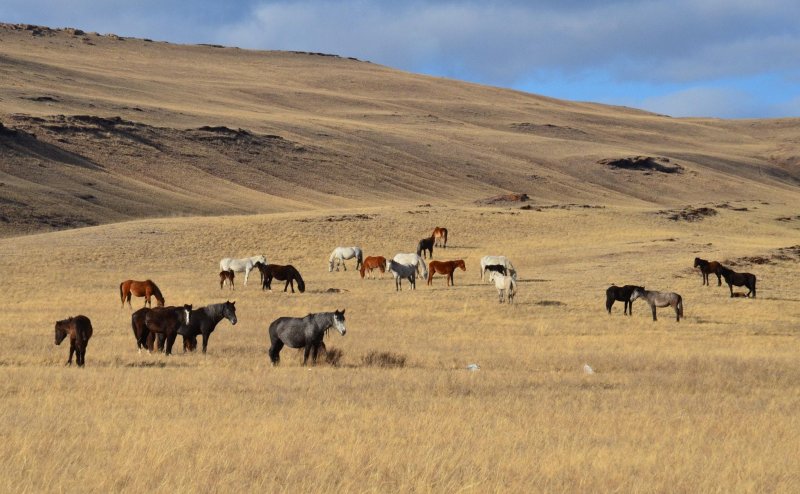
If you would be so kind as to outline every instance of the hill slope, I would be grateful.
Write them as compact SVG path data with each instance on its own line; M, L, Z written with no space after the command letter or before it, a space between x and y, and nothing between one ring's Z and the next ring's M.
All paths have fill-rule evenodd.
M315 54L254 51L208 46L189 46L30 26L0 25L0 195L0 227L4 235L157 216L236 214L431 201L462 204L509 191L526 193L538 202L681 205L694 202L740 199L797 200L800 189L800 120L734 121L671 118L623 108L561 101L513 91L406 73L358 60ZM633 165L615 160L637 156L653 157Z

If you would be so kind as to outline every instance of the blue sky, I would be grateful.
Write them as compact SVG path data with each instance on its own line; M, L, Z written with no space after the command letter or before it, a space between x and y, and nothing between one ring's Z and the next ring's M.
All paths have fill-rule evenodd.
M203 0L192 2L168 0L1 0L0 21L64 27L184 43L214 43L246 48L315 51L351 56L405 70L511 88L564 99L624 105L675 116L705 116L731 118L800 116L800 3L796 0L650 0L411 1L321 0L289 1L245 0Z

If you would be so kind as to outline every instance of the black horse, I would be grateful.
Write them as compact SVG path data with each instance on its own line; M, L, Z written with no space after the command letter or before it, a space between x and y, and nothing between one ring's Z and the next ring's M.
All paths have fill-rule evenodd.
M638 288L644 291L644 287L631 285L627 285L620 287L613 285L606 290L606 307L609 314L611 314L611 309L615 301L624 301L624 314L632 315L632 305L631 296L634 290Z
M165 354L170 355L179 329L189 323L192 305L185 305L181 307L160 307L151 309L147 308L140 309L132 314L131 321L133 331L140 352L142 348L147 348L151 353L154 349L156 335L162 335L166 342Z
M423 256L425 259L425 251L428 251L430 259L434 258L433 257L433 249L435 241L435 237L431 236L432 237L421 239L418 243L416 251L417 255Z
M718 286L721 286L721 274L720 269L725 267L716 261L709 261L696 257L694 261L694 267L700 269L703 279L703 284L708 286L708 280L709 274L715 274L718 279Z
M225 303L214 304L196 309L192 310L190 316L188 325L184 325L179 328L178 333L183 336L184 347L184 351L194 351L197 346L197 337L203 335L203 343L202 352L206 354L208 341L211 334L222 319L227 319L232 325L236 325L237 321L235 306L235 302L226 301ZM158 347L159 351L163 350L165 337L160 333L158 336Z
M262 290L271 290L271 283L273 278L286 282L284 292L291 286L291 293L295 293L294 288L294 282L297 281L298 289L302 294L305 290L305 284L298 270L293 265L286 265L284 266L272 264L265 264L258 262L256 264L262 276Z
M340 311L307 314L304 318L286 317L281 317L273 321L269 327L270 347L268 353L273 366L280 362L279 354L284 345L290 348L304 348L304 356L303 365L306 365L310 353L312 358L312 365L316 364L319 348L324 347L323 338L327 330L334 327L343 337L346 332L344 310Z
M729 286L731 297L734 297L733 290L733 286L745 286L749 290L746 296L756 298L756 276L750 273L737 273L725 267L721 267L720 272L722 276L726 281Z

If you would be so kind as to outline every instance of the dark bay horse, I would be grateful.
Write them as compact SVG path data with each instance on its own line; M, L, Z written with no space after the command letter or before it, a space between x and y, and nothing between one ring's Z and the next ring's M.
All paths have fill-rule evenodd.
M447 286L454 285L453 275L456 268L460 268L462 271L466 271L465 262L460 259L459 260L447 261L431 261L429 264L429 273L427 281L428 286L432 284L432 280L435 273L441 274L447 276L446 281Z
M303 365L306 365L309 355L312 357L312 365L316 364L319 349L323 346L323 337L330 328L336 329L343 337L346 333L345 320L345 309L340 311L307 314L304 318L286 317L280 317L271 323L268 330L271 344L268 353L273 366L280 362L280 352L284 345L290 348L304 348L304 354Z
M418 243L417 249L416 250L416 254L424 257L425 259L425 252L427 251L429 255L427 256L431 258L433 257L434 237L432 236L430 237L421 239Z
M202 335L203 339L202 346L202 352L206 354L208 341L211 334L222 319L227 319L233 325L237 325L237 320L235 306L235 302L226 301L225 303L214 304L192 310L190 316L188 324L182 326L178 329L178 333L184 337L184 350L193 351L196 347L197 336ZM163 347L163 337L159 334L159 348Z
M255 264L262 276L262 290L271 290L271 283L273 278L286 282L284 292L291 286L291 293L295 293L294 288L294 283L296 280L300 293L304 293L305 289L305 284L298 270L293 265L286 265L264 264L259 262Z
M721 286L721 273L720 269L724 267L719 262L715 261L709 261L696 257L694 261L694 268L699 268L701 272L703 280L703 285L708 285L709 274L715 274L718 279L718 286Z
M756 298L756 276L750 273L737 273L723 266L719 269L721 274L729 286L731 297L734 297L733 290L733 286L745 286L749 290L746 296Z
M436 226L433 231L432 236L435 240L435 246L441 246L442 248L446 248L447 241L448 237L448 232L447 228Z
M220 286L221 290L226 282L227 282L231 289L231 291L235 289L234 285L234 281L235 275L233 269L225 270L219 272Z
M64 365L71 365L73 356L75 353L77 365L80 367L84 366L86 349L89 341L93 333L93 329L90 321L88 317L80 315L55 322L55 344L59 345L68 335L70 339L70 349L69 358Z
M133 313L131 319L132 329L136 338L138 349L147 348L151 353L154 349L154 340L157 335L162 334L165 341L165 354L170 355L179 330L183 325L189 325L192 306L187 304L181 307L162 307L151 309L143 308Z
M376 268L380 270L381 274L385 273L386 259L382 256L367 256L363 261L360 270L360 275L363 280L368 269L369 273L369 277L372 278L372 271Z
M657 321L656 312L656 307L664 307L671 306L675 309L677 323L683 316L683 305L682 298L679 294L672 292L662 292L645 290L637 286L633 291L630 299L632 303L637 298L643 298L650 306L652 311L653 321Z
M632 303L631 296L634 289L644 290L644 287L631 285L627 285L620 287L613 285L606 290L606 307L609 314L611 314L611 309L615 301L624 301L624 314L632 315Z
M160 290L152 280L148 279L144 281L130 280L123 281L120 285L120 295L122 304L122 308L126 300L131 308L131 295L139 297L145 297L145 307L149 306L152 307L151 302L151 296L155 296L158 307L164 307L165 301Z

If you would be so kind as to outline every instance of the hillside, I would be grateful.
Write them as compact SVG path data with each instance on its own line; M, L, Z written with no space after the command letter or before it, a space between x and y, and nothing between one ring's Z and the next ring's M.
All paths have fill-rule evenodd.
M797 201L800 188L800 119L734 121L671 118L625 108L562 101L509 90L411 74L355 59L317 54L242 50L212 46L187 46L65 29L0 24L0 195L0 236L153 217L260 213L431 202L458 206L506 192L527 193L535 203L570 203L676 206L708 201L751 200ZM653 159L617 161L638 156Z

